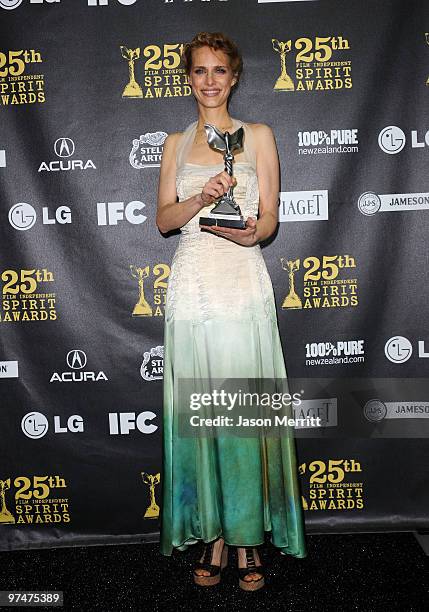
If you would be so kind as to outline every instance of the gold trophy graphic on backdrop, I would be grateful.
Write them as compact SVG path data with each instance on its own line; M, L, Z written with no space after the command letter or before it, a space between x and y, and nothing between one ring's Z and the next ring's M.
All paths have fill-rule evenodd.
M425 33L425 36L426 42L429 46L429 33ZM426 85L429 86L429 75L426 82Z
M0 524L15 524L15 518L7 508L6 505L5 495L6 491L10 488L10 479L5 480L0 480Z
M129 75L129 81L123 90L122 97L137 98L143 98L143 93L141 87L135 79L134 63L136 59L139 59L140 55L140 48L132 49L128 49L127 47L120 45L122 57L128 61Z
M144 294L144 280L149 274L149 265L144 268L139 268L133 265L130 265L131 273L134 278L138 279L139 293L139 299L135 306L131 316L152 316L153 312L151 307L146 300Z
M284 270L288 272L289 289L289 293L285 298L282 304L282 308L288 308L295 309L302 308L302 302L295 290L294 279L294 273L299 270L300 260L298 259L294 261L289 260L285 260L285 258L281 258L281 263Z
M156 502L155 495L155 485L159 484L160 480L160 473L153 475L145 472L141 472L142 479L144 483L149 485L150 495L150 504L146 510L143 518L158 518L160 509Z
M293 91L295 88L294 84L291 78L287 73L286 62L286 54L291 51L292 41L282 42L276 39L272 39L273 49L280 54L281 64L281 73L274 86L274 90L278 90Z

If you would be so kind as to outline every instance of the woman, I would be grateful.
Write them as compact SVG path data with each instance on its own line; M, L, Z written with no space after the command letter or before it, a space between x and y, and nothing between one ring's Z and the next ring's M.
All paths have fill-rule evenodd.
M278 221L279 161L273 133L266 124L248 124L230 117L227 106L232 88L238 84L242 70L242 60L236 45L223 34L202 32L184 47L183 60L198 110L198 118L182 133L171 133L165 141L159 181L157 225L162 233L181 227L180 241L173 258L168 286L165 319L163 469L163 490L160 553L171 556L173 547L183 550L200 539L205 543L204 553L194 567L194 582L206 586L220 582L221 568L226 565L228 546L237 546L239 583L244 590L255 590L264 585L264 571L256 547L264 542L264 531L271 531L271 542L284 553L302 558L306 556L303 515L297 477L294 441L292 433L281 438L186 437L179 434L177 389L180 379L199 381L215 378L276 378L287 380L280 340L272 284L258 243L274 234ZM231 186L246 222L245 230L210 226L201 230L198 217L207 215L215 203ZM223 154L208 146L205 122L231 135L243 126L244 138L242 150L235 153L232 179L224 169Z

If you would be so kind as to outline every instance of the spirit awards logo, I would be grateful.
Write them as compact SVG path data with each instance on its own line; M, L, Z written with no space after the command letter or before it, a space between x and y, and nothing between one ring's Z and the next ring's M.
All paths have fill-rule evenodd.
M420 210L429 210L429 193L384 194L378 195L371 190L360 195L357 204L360 212L366 216L371 216L379 212L390 212Z
M24 105L45 102L45 82L43 74L31 72L29 70L33 64L42 64L42 58L41 53L33 49L21 50L4 52L0 51L0 105L6 106L13 105Z
M18 476L13 480L9 477L0 479L0 525L12 524L17 525L43 525L52 526L71 522L69 497L65 496L63 490L67 488L66 480L58 475L34 476Z
M301 259L291 260L281 259L282 268L287 272L288 277L289 291L282 304L282 309L321 308L334 308L355 307L358 303L357 286L357 279L346 274L348 269L356 268L355 259L349 255L333 255L320 258L312 256L304 259L301 266ZM295 286L298 273L301 269L306 270L300 283L300 287Z
M0 524L15 524L15 518L13 514L8 510L6 503L6 494L10 487L11 482L10 478L6 480L0 480Z
M304 494L302 500L304 510L325 511L341 511L360 510L364 508L363 483L355 480L357 474L361 475L362 471L361 463L354 459L331 459L327 461L315 460L307 464L303 463L298 467Z
M274 91L326 91L352 88L351 66L351 60L347 59L350 48L349 41L341 36L316 37L314 39L302 37L295 40L281 41L277 39L272 39L272 46L274 51L279 54L280 64L280 74L274 86Z
M147 133L139 137L139 139L134 139L132 143L132 149L129 158L130 163L133 168L140 169L154 167L160 167L162 158L163 146L168 134L164 132L160 131L153 133Z
M160 510L159 506L156 502L155 492L155 488L160 482L160 473L155 474L151 474L144 472L140 472L144 484L148 485L149 491L149 495L150 503L145 512L143 518L153 519L158 518Z
M96 169L94 162L90 160L71 159L75 151L75 142L69 138L65 138L63 137L56 140L54 144L54 151L59 159L47 162L43 161L38 168L38 172L47 171L49 172L60 171Z
M140 372L143 379L147 381L161 380L163 376L164 346L160 345L150 349L150 351L145 351L143 357L143 361L140 368Z
M45 286L54 283L54 274L46 269L10 270L1 271L2 291L0 314L0 322L7 323L19 323L37 321L56 320L58 315L56 309L56 293L52 291L52 287Z
M54 371L50 379L50 383L55 382L89 382L108 381L106 374L102 371L98 371L98 372L86 370L85 367L87 363L87 357L85 352L79 349L71 349L66 356L66 362L70 370L59 373Z
M22 4L23 0L0 0L0 8L7 10L12 10L18 7ZM30 4L42 4L44 3L49 4L58 3L62 0L28 0Z
M142 52L140 47L132 49L122 45L120 49L122 57L127 62L128 70L128 80L122 93L122 98L142 98L147 99L166 98L190 96L192 92L184 68L180 66L184 43L165 44L161 45L147 45ZM142 65L141 69L143 73L136 77L137 72L136 67Z
M147 317L158 316L164 316L165 310L167 287L168 285L167 280L170 273L170 267L166 264L159 263L153 266L152 273L149 265L143 268L130 264L130 270L132 277L137 281L138 289L138 299L132 312L132 317L149 316ZM151 286L149 301L147 300L146 289ZM151 277L155 277L154 281Z

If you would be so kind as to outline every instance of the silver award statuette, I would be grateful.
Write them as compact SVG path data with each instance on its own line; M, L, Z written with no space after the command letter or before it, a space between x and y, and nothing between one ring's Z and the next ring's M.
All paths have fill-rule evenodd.
M226 193L220 198L213 209L205 216L199 218L199 224L203 226L210 226L214 225L241 229L245 229L246 223L241 213L240 207L235 201L233 195L233 187L230 187ZM224 156L225 168L229 175L233 177L233 152L242 148L243 144L244 131L242 126L232 134L228 132L223 133L214 126L210 124L205 124L204 127L206 131L209 145L214 149L225 152Z

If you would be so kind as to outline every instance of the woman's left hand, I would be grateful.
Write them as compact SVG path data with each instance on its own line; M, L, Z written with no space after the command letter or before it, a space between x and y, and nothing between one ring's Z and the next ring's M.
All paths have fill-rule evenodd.
M205 227L208 231L224 237L237 243L244 246L254 246L258 241L257 232L256 219L252 217L248 217L246 221L246 229L240 229L217 226L209 226Z

